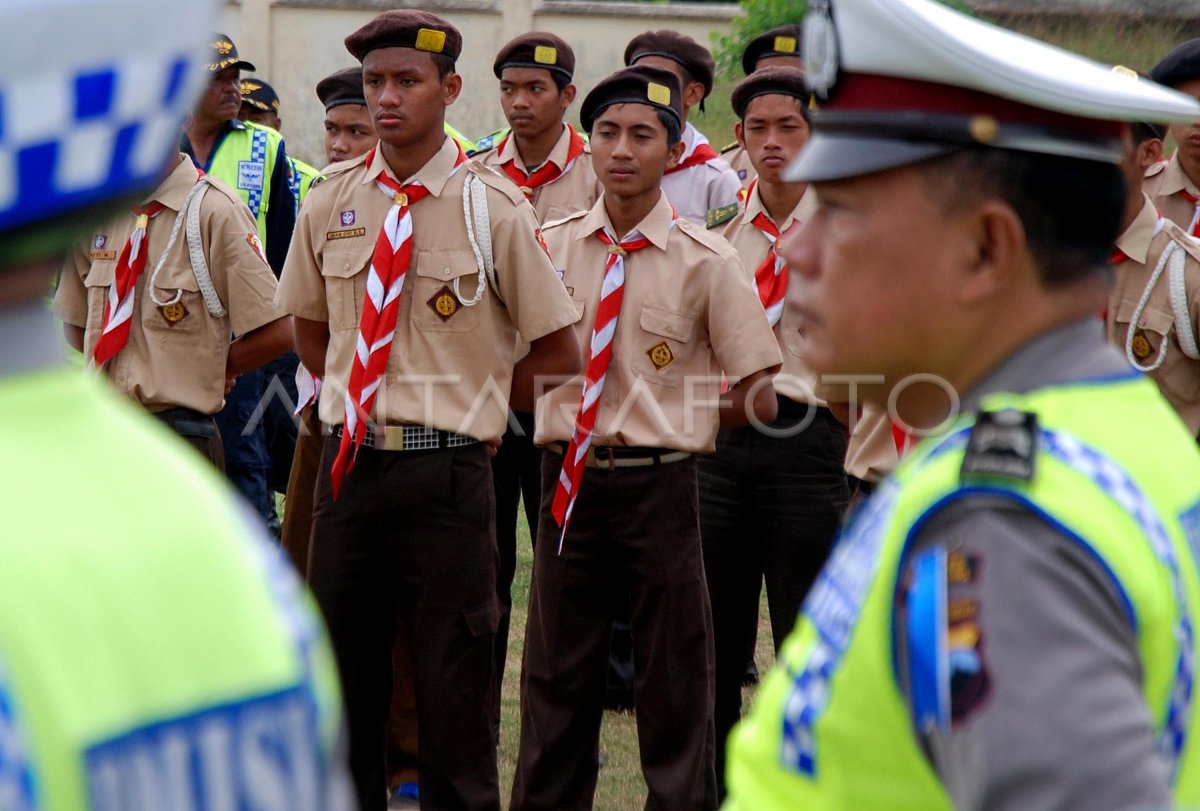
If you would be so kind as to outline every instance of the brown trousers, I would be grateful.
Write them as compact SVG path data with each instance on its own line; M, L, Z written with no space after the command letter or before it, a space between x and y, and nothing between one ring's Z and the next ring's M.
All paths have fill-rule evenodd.
M635 702L642 767L648 789L645 808L655 811L687 811L716 808L713 708L714 663L710 614L699 533L695 460L613 470L586 468L561 555L558 551L560 531L550 511L563 456L548 452L543 455L541 509L523 661L520 750L512 795L512 811L572 811L592 808L598 768L599 740L615 597L630 595L635 668Z
M494 504L489 460L483 444L443 450L391 452L362 447L336 501L332 497L329 473L339 440L326 439L316 491L309 580L329 630L343 686L350 740L350 763L362 811L384 810L386 793L385 732L393 688L392 652L398 611L408 635L420 740L418 763L422 809L494 809L500 808L495 742L492 735L493 644L497 624Z
M302 428L298 435L289 477L281 543L293 564L302 577L308 578L310 545L314 496L324 445L322 430L315 407L310 406L301 412ZM418 731L411 661L406 629L398 616L396 643L393 648L393 674L394 688L387 732L387 753L388 789L393 790L403 783L417 782Z

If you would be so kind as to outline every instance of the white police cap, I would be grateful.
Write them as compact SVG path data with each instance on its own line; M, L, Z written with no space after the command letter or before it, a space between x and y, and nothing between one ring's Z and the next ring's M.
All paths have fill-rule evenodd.
M140 194L158 184L170 153L178 151L181 124L208 73L202 71L212 24L213 0L3 0L0 4L0 29L9 32L0 54L0 235L74 212L94 209L106 200Z
M804 27L807 82L821 103L813 118L813 135L788 172L789 180L818 181L852 177L906 165L974 144L1058 156L1117 163L1122 159L1124 121L1187 121L1200 118L1200 102L1149 82L1130 82L1112 74L1109 68L1052 46L966 16L930 0L811 0Z

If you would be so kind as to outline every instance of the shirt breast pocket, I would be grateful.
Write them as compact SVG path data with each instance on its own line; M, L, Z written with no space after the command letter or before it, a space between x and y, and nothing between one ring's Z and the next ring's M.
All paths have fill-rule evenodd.
M146 299L141 308L143 326L149 334L165 334L192 335L199 331L206 305L191 267L173 267L168 265L163 267L154 280L155 285L151 287L152 267L145 271L147 278L145 292ZM168 302L163 305L156 302Z
M375 245L368 239L361 237L345 240L345 244L339 244L341 240L329 243L324 250L321 272L324 281L330 331L338 331L357 329L360 321L362 304L366 289L366 278Z
M643 306L640 316L639 323L644 334L639 355L634 358L634 371L641 378L672 388L678 388L683 378L683 358L690 352L696 324L696 317L652 306Z
M88 311L85 328L88 333L95 333L98 337L98 332L102 325L103 315L108 292L115 278L116 259L93 261L83 281L86 290Z
M480 317L479 308L485 306L490 293L485 280L481 300L473 306L463 305L463 301L470 301L476 296L479 284L478 271L474 253L468 249L419 250L415 258L414 278L411 285L407 285L406 295L412 295L411 318L418 329L429 332L463 333L476 329ZM457 281L458 293L454 292Z
M1175 319L1172 313L1149 306L1145 308L1136 324L1131 324L1136 302L1126 299L1121 302L1115 318L1118 347L1129 361L1126 335L1132 332L1132 355L1139 365L1146 367L1154 364L1165 344L1165 356L1161 365L1152 374L1160 388L1176 400L1193 401L1200 397L1200 364L1184 355L1173 332L1175 325Z

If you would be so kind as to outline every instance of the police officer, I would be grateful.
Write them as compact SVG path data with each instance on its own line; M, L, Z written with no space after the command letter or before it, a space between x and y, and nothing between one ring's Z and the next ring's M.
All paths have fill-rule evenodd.
M227 381L260 367L291 348L291 323L273 305L276 282L260 245L253 220L235 192L219 180L203 177L185 155L178 154L166 179L132 210L97 228L93 236L68 256L55 297L55 309L64 322L68 342L108 376L115 386L191 442L219 468L224 467L221 440L213 417L222 407ZM181 227L194 214L198 227L194 237Z
M700 545L695 454L712 452L718 426L775 419L776 401L766 376L779 369L780 353L748 278L729 244L676 214L660 185L663 172L682 153L683 96L674 72L638 64L605 78L588 94L580 119L591 137L594 165L605 192L591 209L548 225L545 234L550 253L578 307L578 332L589 353L583 385L573 383L547 393L538 402L536 443L543 446L542 497L522 673L521 744L510 807L521 811L590 807L595 786L606 659L616 584L627 585L631 595L639 743L648 793L646 809L700 809L716 807L712 715L712 640ZM717 408L722 368L733 384Z
M1107 264L1125 201L1120 169L1126 120L1191 120L1200 115L1196 101L1147 82L1129 82L1090 62L921 0L835 0L810 5L805 40L827 58L805 68L811 88L821 96L812 136L789 176L815 184L820 206L783 248L800 284L807 363L818 372L883 378L860 386L864 398L892 409L899 423L924 429L950 415L944 430L922 439L849 522L749 716L735 729L729 755L729 809L838 808L1152 808L1200 804L1200 767L1194 743L1199 706L1192 689L1200 589L1194 550L1200 537L1200 454L1149 379L1131 373L1121 356L1105 344L1097 316L1107 296Z
M687 119L695 105L704 112L704 101L712 91L714 76L714 63L710 52L692 38L670 29L643 33L633 38L626 47L624 59L626 65L645 64L674 72L683 90L684 127L682 135L684 146L683 154L664 174L662 188L680 216L701 224L705 222L708 212L736 204L741 183L729 165L712 149L707 140Z
M193 68L202 47L195 32L208 30L212 3L163 0L70 0L52 5L13 1L0 6L0 26L18 32L0 55L0 97L41 99L42 105L7 105L0 150L15 160L0 180L0 452L5 463L0 499L6 526L0 537L0 803L7 811L259 807L276 800L292 808L350 809L353 803L337 744L342 712L332 658L318 618L292 575L242 514L242 509L209 467L106 384L63 364L54 322L43 303L45 288L73 239L95 232L95 222L136 204L156 185L175 145L173 136L202 80ZM139 93L98 95L97 88L128 85ZM44 57L56 53L56 81L48 84ZM210 189L206 205L215 207L224 192ZM136 19L136 26L112 26L113 19ZM124 137L142 150L114 148ZM49 109L64 113L46 130Z
M1194 437L1200 435L1200 349L1197 345L1197 327L1200 316L1200 245L1175 224L1162 215L1141 188L1146 170L1161 160L1164 131L1162 125L1138 122L1132 125L1127 152L1122 167L1128 189L1122 223L1123 229L1111 258L1114 280L1106 312L1109 340L1123 352L1131 366L1149 375ZM1137 73L1123 69L1136 80Z
M517 407L531 408L535 374L576 374L581 357L572 327L578 314L538 239L534 210L512 182L472 161L443 132L444 114L462 89L454 65L463 45L459 31L437 15L409 10L385 12L345 39L347 48L363 65L365 95L381 142L363 157L330 167L303 207L278 299L296 318L296 338L305 366L324 380L319 413L328 430L315 501L310 580L329 627L348 699L352 767L363 811L385 806L384 730L390 694L393 621L397 605L410 640L420 737L420 796L425 808L500 808L492 713L492 658L497 621L494 504L486 443L496 443L505 428L510 389ZM530 352L517 364L517 338L530 342Z
M1200 120L1175 123L1168 128L1168 133L1175 142L1177 150L1168 162L1157 164L1149 169L1145 191L1164 216L1181 227L1191 236L1200 237ZM1150 72L1150 79L1200 100L1200 37L1181 44L1165 56Z
M740 714L747 651L754 651L761 586L765 578L772 634L776 651L794 624L796 612L826 558L849 498L845 473L846 433L826 398L833 400L846 419L845 394L822 385L799 358L804 348L796 289L789 279L791 272L775 250L779 240L811 215L816 200L805 184L784 182L781 175L808 139L808 92L800 69L776 67L755 72L738 84L732 93L737 135L759 172L751 185L744 210L725 222L712 223L736 250L757 291L781 349L784 370L773 379L778 415L775 423L734 428L718 434L715 453L698 459L701 535L712 614L715 657L715 718L718 777L723 774L725 739Z
M747 77L760 68L775 67L803 68L803 61L800 50L802 36L799 25L791 24L771 29L751 39L744 50L742 58L742 67ZM757 173L744 147L737 139L721 151L720 155L737 174L743 189L742 200L746 195L746 191Z
M239 114L239 120L269 127L280 133L282 132L282 122L279 115L280 99L273 87L265 82L252 78L242 78L239 85L242 102ZM288 181L298 210L312 184L320 175L320 171L290 154L287 158L289 172Z

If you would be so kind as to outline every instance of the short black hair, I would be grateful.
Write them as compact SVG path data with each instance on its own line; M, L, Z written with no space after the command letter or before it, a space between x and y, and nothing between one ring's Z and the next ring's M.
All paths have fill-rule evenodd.
M445 54L437 53L428 53L437 67L439 79L444 79L449 75L455 72L456 67L456 63L455 59Z
M1125 199L1125 182L1117 164L983 147L969 147L922 163L934 196L950 212L979 203L987 197L998 197L1012 207L1023 223L1029 249L1038 267L1042 283L1049 288L1066 285L1105 271L1107 260L1119 234Z
M1138 146L1149 140L1164 140L1166 127L1164 125L1145 122L1135 122L1131 124L1131 133L1134 146Z
M680 124L674 116L664 110L656 108L655 111L659 120L667 130L667 137L668 147L672 147L681 141L682 135Z

